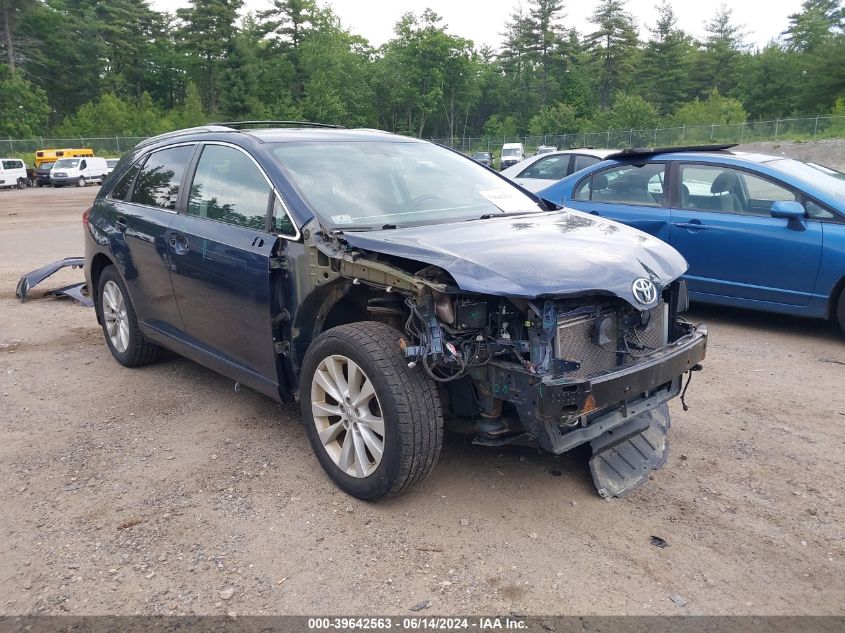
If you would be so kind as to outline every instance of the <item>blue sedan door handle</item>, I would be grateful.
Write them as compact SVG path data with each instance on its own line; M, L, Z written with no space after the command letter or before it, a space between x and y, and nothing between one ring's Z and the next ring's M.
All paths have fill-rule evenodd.
M709 228L708 226L703 224L698 220L693 220L689 222L684 222L674 223L675 227L691 230L691 231L706 230Z

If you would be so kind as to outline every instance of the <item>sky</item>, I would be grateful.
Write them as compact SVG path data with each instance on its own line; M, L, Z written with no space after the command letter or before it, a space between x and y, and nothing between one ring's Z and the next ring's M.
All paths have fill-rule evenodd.
M367 38L373 46L379 46L392 37L394 25L406 11L420 12L428 6L443 17L450 33L471 39L478 45L487 44L497 50L500 46L503 27L519 0L331 0L320 4L330 4L345 26L353 32ZM785 30L788 16L800 10L801 0L673 0L672 4L679 19L679 27L697 37L703 36L705 23L713 16L723 2L733 10L734 23L745 25L748 44L761 47ZM565 0L565 26L575 26L581 34L589 32L592 26L587 20L596 6L595 0ZM643 39L648 35L647 29L655 23L657 13L655 6L660 0L628 0L627 7L636 20ZM151 0L152 6L158 10L171 10L189 3L185 0ZM269 0L245 0L245 10L261 10L271 6Z

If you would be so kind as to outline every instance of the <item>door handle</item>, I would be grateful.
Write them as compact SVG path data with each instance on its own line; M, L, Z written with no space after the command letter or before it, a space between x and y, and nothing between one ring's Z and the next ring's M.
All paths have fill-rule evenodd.
M264 238L259 236L260 237L255 237L253 241L252 242L252 246L255 247L259 247L257 248L263 247L264 243Z
M690 222L686 222L674 223L674 227L682 228L695 231L696 230L706 230L710 228L699 221L692 221Z
M120 232L124 232L128 229L128 224L125 218L121 217L117 217L115 220L115 224L117 228Z
M187 253L189 249L188 240L184 235L177 233L172 233L169 239L169 243L175 254L180 255Z

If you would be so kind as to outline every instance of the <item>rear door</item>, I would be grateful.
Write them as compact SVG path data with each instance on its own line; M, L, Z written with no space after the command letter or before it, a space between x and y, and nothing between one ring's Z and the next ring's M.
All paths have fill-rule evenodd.
M567 202L567 206L624 223L655 236L665 241L669 240L669 215L668 200L664 193L666 182L666 163L619 164L593 173L576 183L571 201Z
M670 242L688 261L689 269L686 275L690 292L698 294L706 301L708 295L801 306L808 304L814 288L822 253L822 226L819 220L810 218L797 223L771 217L771 206L776 201L799 200L799 195L785 184L751 172L721 165L688 163L678 165L679 196L671 211L671 229Z
M203 145L196 161L186 202L186 212L177 217L168 234L168 250L172 265L173 287L179 309L185 324L187 355L232 378L274 397L278 397L278 380L271 319L270 261L277 237L269 231L270 216L275 194L269 181L258 165L244 149L225 144L208 143Z
M157 341L167 338L181 339L183 327L173 294L169 271L170 261L166 241L168 228L176 216L176 203L189 164L195 148L195 144L184 144L155 151L132 166L115 185L104 200L110 228L110 249L117 261L145 335Z

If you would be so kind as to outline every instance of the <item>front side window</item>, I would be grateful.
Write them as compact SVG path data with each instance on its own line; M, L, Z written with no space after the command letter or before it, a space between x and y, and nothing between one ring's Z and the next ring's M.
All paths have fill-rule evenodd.
M187 210L188 215L205 218L258 230L266 230L271 188L265 177L251 159L240 151L230 147L215 145L207 145L203 149L191 187Z
M532 165L519 174L518 178L535 179L558 180L565 178L570 158L570 155L555 155L535 161Z
M681 165L681 209L695 209L749 215L770 216L772 204L777 201L793 201L797 199L794 192L775 182L741 170L712 165Z
M194 145L189 145L168 148L151 153L137 177L131 199L133 203L157 207L168 210L175 210L177 202L181 180L194 150Z
M429 143L385 141L315 141L278 143L272 150L289 179L309 206L325 225L332 228L359 229L381 228L386 225L403 226L476 219L482 216L521 212L543 212L536 200L478 163L444 148Z
M587 200L598 202L644 206L662 206L664 198L662 184L666 165L659 163L647 163L645 164L616 166L593 174L579 183L574 194L574 200Z

